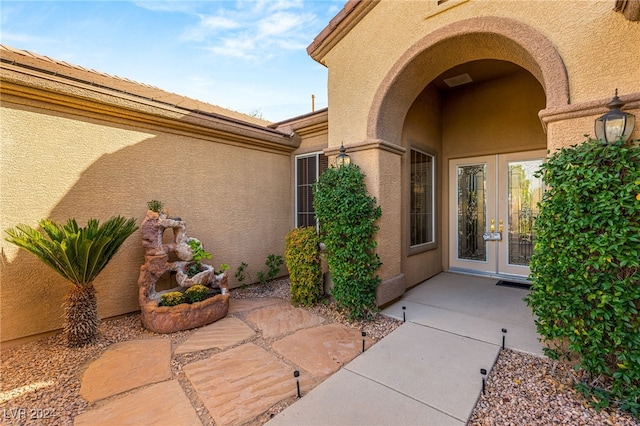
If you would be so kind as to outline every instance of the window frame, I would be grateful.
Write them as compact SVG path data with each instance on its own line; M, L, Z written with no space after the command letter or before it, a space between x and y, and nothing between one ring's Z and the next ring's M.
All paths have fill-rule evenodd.
M407 216L407 221L406 228L408 255L410 256L438 248L438 220L437 213L438 215L437 196L437 156L435 151L424 147L412 144L407 151ZM411 241L412 229L411 216L412 218L412 208L411 201L413 189L411 162L411 158L414 151L431 158L431 219L432 233L431 241L412 245Z
M309 186L315 184L319 178L321 173L320 166L320 156L325 154L323 151L316 151L312 152L301 154L294 156L294 224L296 228L303 226L299 222L298 188L299 190L298 174L299 160L303 159L307 159L313 157L315 160L316 173L315 180L313 184L309 184ZM315 225L317 230L319 225L316 217L316 221ZM315 210L314 212L313 212L315 217ZM310 224L305 226L311 226Z

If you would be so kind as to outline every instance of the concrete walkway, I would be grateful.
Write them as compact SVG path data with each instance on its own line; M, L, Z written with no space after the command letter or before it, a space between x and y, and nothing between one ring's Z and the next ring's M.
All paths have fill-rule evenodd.
M269 422L269 426L290 425L384 425L393 424L416 425L465 425L472 413L482 388L481 368L489 372L498 356L504 335L506 347L534 354L542 354L542 347L538 341L531 311L521 299L527 294L526 290L497 286L497 279L483 278L447 273L442 273L404 294L400 301L386 308L382 313L398 319L406 318L406 323L348 364Z

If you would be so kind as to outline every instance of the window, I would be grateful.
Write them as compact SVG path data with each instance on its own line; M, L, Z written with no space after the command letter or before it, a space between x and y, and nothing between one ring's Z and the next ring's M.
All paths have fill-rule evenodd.
M412 149L410 154L410 246L412 247L435 242L435 193L434 188L435 178L435 160L433 156L417 150Z
M313 186L316 182L318 178L328 167L328 158L320 152L308 155L300 156L296 157L296 217L296 227L316 226L316 222L315 213L313 207Z

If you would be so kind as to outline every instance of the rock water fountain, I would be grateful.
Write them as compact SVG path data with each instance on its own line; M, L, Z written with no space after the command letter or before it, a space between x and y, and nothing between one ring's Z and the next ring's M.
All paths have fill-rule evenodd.
M195 254L205 253L199 240L187 237L185 223L179 218L170 218L162 211L160 202L156 202L158 208L148 210L141 227L143 246L146 250L144 263L141 268L138 281L139 289L139 301L143 326L152 332L167 333L194 328L214 322L226 316L229 308L228 279L226 270L216 275L212 265L200 264ZM160 306L162 295L177 291L183 293L189 288L196 285L203 285L209 288L205 300L189 303L183 303L173 306ZM176 280L179 286L169 290L156 291L156 285L161 278L172 271L176 271ZM172 243L163 243L163 237L165 229L172 229L174 238ZM200 271L191 277L186 270L195 267ZM169 256L173 253L179 260L171 261ZM150 208L153 202L149 202Z

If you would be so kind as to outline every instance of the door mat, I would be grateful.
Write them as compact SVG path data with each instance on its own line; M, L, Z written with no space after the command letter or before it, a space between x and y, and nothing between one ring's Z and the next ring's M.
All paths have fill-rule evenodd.
M528 283L516 282L511 281L499 280L496 285L498 286L502 286L516 288L529 290L531 286L532 285Z

